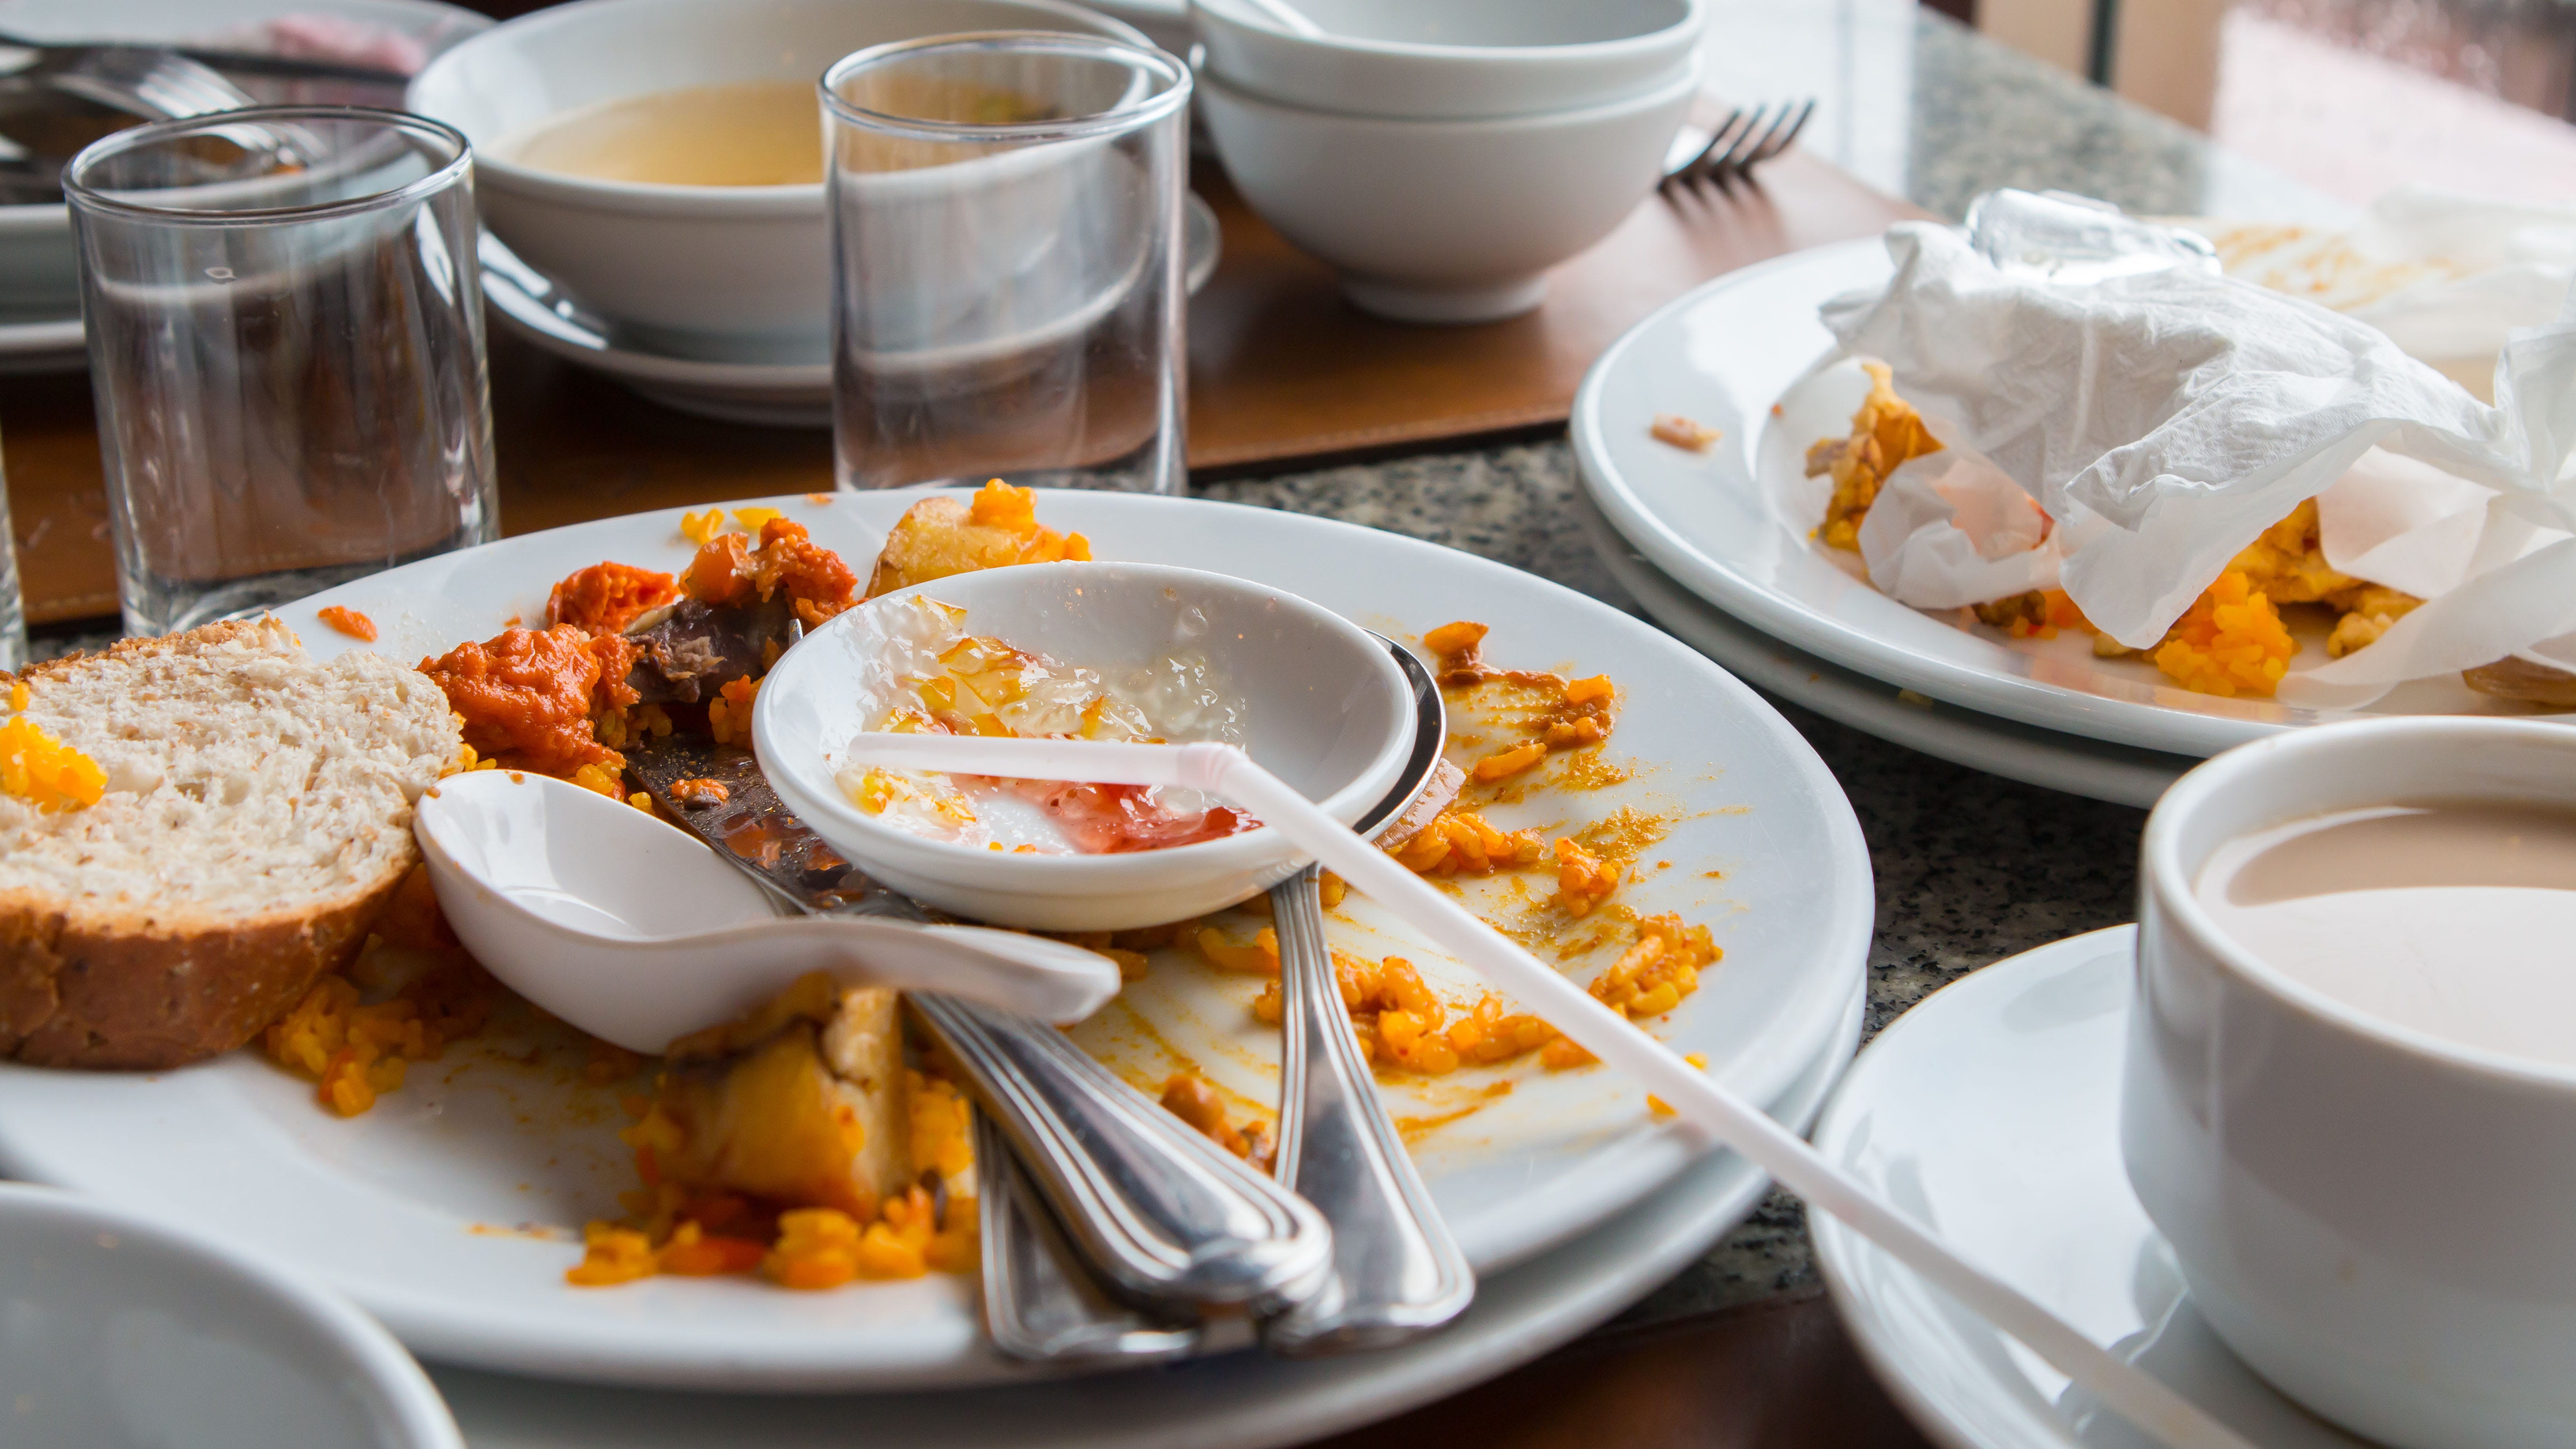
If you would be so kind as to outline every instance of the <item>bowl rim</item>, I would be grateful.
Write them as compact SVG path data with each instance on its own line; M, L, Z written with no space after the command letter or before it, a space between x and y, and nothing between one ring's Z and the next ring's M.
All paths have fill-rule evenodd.
M1572 60L1601 60L1633 52L1649 52L1675 45L1679 35L1694 38L1706 25L1708 0L1681 0L1683 16L1673 24L1635 35L1557 45L1529 46L1450 45L1425 42L1391 41L1330 34L1305 36L1211 7L1203 0L1187 0L1187 14L1195 29L1205 15L1223 29L1258 38L1261 43L1320 52L1437 63L1464 61L1529 68Z
M1266 824L1229 836L1185 845L1111 854L1023 854L998 852L925 836L882 823L849 804L834 779L821 791L806 783L823 766L798 760L799 769L771 768L775 748L770 714L754 700L753 741L774 789L785 781L800 794L814 794L828 810L810 812L788 799L828 841L817 814L864 839L885 841L908 860L900 866L911 873L951 880L970 879L977 889L1003 889L991 880L998 871L1020 878L1007 889L1030 896L1058 896L1104 889L1136 888L1174 877L1200 878L1253 870L1300 854L1275 828ZM975 576L1060 577L1067 571L1130 570L1159 581L1178 580L1276 599L1322 623L1326 633L1343 635L1385 687L1404 725L1349 781L1317 804L1334 814L1355 795L1362 811L1384 795L1387 782L1377 778L1390 760L1399 773L1412 748L1413 695L1400 667L1370 631L1300 595L1208 570L1116 559L1019 565L974 571ZM878 594L845 612L850 615L881 601L915 597L961 575Z
M1198 91L1244 109L1274 112L1293 119L1350 123L1403 130L1423 135L1532 132L1620 119L1668 105L1697 92L1702 78L1702 67L1695 51L1680 60L1664 80L1633 92L1578 106L1506 116L1443 118L1373 114L1318 108L1281 100L1223 75L1210 66L1200 66L1195 72Z
M2197 876L2208 860L2185 862L2184 835L2194 817L2222 805L2250 777L2284 768L2288 757L2347 754L2369 757L2408 747L2475 758L2480 745L2509 740L2576 756L2576 730L2542 720L2487 716L2416 716L2342 722L2290 730L2225 751L2180 776L2151 812L2141 836L2139 886L2142 903L2161 913L2219 970L2288 1011L2331 1029L2357 1045L2366 1045L2496 1086L2543 1090L2557 1096L2576 1095L2576 1065L2552 1063L2467 1044L2359 1009L2289 975L2230 937L2199 899ZM2269 822L2277 825L2325 811L2308 808ZM2500 798L2500 792L2450 792L2464 799ZM2389 796L2388 803L2427 798L2426 792Z
M508 134L473 152L478 183L497 182L500 189L616 212L715 218L822 215L825 182L753 186L711 186L614 180L521 165L498 152ZM419 114L421 88L444 67L466 65L481 46L504 52L533 35L598 22L601 15L652 8L684 13L710 23L740 21L760 15L842 13L851 8L838 0L778 0L756 7L690 5L683 0L569 0L494 25L441 52L413 76L403 95L405 109ZM1126 22L1067 0L1000 0L1080 24L1082 29L1058 32L1104 38L1153 51L1152 42ZM514 135L570 112L556 109ZM829 61L812 79L819 85L822 75L854 51ZM660 93L649 89L620 92L616 100Z
M387 1329L338 1295L236 1245L149 1212L33 1182L0 1182L0 1222L15 1220L91 1231L103 1238L129 1236L188 1261L209 1276L270 1303L314 1333L339 1357L343 1379L354 1378L363 1403L370 1400L392 1449L465 1449L451 1412L421 1367Z

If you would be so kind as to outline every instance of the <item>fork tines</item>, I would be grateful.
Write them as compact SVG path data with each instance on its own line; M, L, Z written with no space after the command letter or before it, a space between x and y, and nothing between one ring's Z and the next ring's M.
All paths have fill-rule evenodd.
M1662 186L1710 180L1723 188L1784 151L1795 139L1814 112L1817 102L1812 99L1732 110L1711 132L1706 144L1680 163L1668 166Z

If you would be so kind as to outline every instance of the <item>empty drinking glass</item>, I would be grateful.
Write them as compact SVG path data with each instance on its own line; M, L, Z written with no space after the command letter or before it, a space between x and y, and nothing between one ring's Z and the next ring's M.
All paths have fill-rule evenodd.
M133 128L92 144L64 171L82 258L84 312L126 630L154 635L257 611L377 570L496 537L497 510L468 144L456 130L419 117L360 108L302 106L239 110Z
M870 488L1000 476L1016 483L1179 492L1185 480L1184 243L1189 73L1169 55L1086 35L1007 32L908 41L866 49L837 62L822 79L834 260L834 412L837 479L844 488Z

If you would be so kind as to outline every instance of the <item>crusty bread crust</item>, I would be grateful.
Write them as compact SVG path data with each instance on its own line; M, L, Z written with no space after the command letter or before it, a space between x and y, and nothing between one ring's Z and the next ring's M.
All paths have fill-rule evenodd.
M299 999L322 974L347 966L418 856L407 801L397 798L392 817L360 823L335 859L349 874L326 891L268 905L222 906L152 895L106 895L22 885L0 889L0 1056L44 1066L155 1070L175 1067L242 1046ZM237 642L257 657L302 656L293 636L272 619L212 624L182 635L122 641L101 654L44 662L18 675L40 691L49 679L69 684L104 661L202 653Z
M0 1055L41 1066L141 1070L173 1068L242 1046L295 1003L319 976L347 966L404 876L405 865L352 900L317 911L297 910L254 921L194 930L110 929L70 924L62 911L28 899L0 902Z

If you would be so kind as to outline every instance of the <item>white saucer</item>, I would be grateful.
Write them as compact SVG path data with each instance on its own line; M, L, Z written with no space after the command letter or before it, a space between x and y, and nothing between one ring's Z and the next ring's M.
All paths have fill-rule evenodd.
M830 427L832 364L828 357L767 363L715 362L642 351L614 340L611 327L487 232L478 246L484 292L491 314L505 329L539 349L611 377L641 395L683 412L761 426ZM1193 192L1185 195L1185 289L1194 295L1212 274L1221 254L1221 232L1213 209Z
M1662 626L1748 683L1869 734L1963 766L2034 785L2125 805L2151 807L2173 781L2199 761L2020 724L1914 694L1797 650L1740 624L1663 574L1617 534L1586 497L1579 505L1588 538L1611 576Z
M1815 1133L1816 1146L1988 1268L2266 1449L2367 1449L2278 1395L2229 1352L2186 1300L2178 1271L2131 1190L2120 1158L2117 1115L2133 974L2134 927L2122 926L2052 944L1984 969L1934 995L1884 1031L1852 1067ZM1852 1335L1891 1393L1930 1437L1951 1449L2144 1449L2153 1442L2070 1386L2068 1380L1838 1223L1818 1213L1810 1221L1823 1272Z
M1120 1374L937 1393L805 1396L688 1394L601 1388L442 1367L431 1371L475 1449L707 1449L750 1443L769 1449L836 1449L863 1439L870 1449L1175 1449L1206 1444L1248 1449L1303 1442L1394 1415L1483 1381L1555 1348L1605 1320L1695 1259L1758 1202L1769 1183L1737 1155L1717 1152L1600 1228L1515 1268L1483 1279L1469 1312L1436 1336L1394 1349L1300 1362L1249 1352ZM1793 1128L1809 1123L1856 1045L1865 996L1855 991L1829 1046L1768 1110Z

